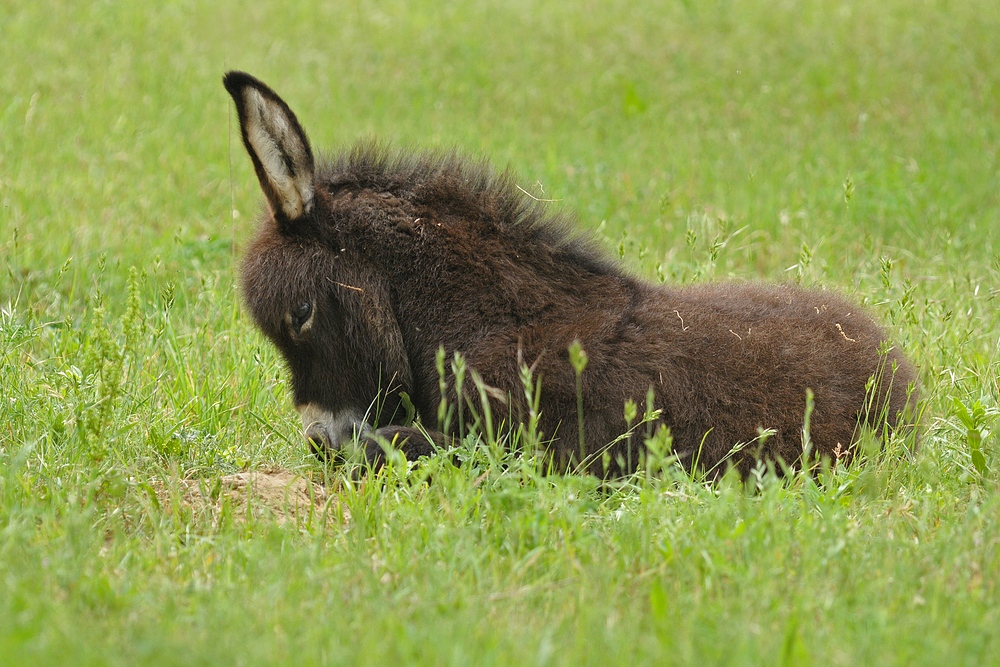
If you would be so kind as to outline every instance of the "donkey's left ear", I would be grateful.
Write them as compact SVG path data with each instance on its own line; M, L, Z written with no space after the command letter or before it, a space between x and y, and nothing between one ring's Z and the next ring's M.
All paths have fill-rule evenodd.
M264 83L244 72L230 71L224 77L223 82L236 104L244 143L255 167L261 186L277 219L292 222L312 212L314 196L314 158L307 138L295 115L284 101Z

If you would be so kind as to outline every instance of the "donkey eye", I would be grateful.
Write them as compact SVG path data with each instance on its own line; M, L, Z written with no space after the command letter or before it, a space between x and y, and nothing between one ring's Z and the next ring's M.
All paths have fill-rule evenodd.
M312 303L307 301L299 305L296 309L291 312L291 323L296 330L299 330L308 319L312 313L313 308Z

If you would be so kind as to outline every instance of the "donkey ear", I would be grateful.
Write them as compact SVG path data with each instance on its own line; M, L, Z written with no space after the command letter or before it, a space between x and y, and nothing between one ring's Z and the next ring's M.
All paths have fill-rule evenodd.
M262 188L276 217L291 222L309 214L312 210L314 197L314 158L306 135L291 109L274 91L257 79L243 72L231 71L224 76L224 86L233 98L237 108L244 143L252 160Z

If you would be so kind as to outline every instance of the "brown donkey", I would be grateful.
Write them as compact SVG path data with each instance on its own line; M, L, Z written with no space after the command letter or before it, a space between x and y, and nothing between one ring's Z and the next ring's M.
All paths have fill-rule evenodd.
M541 379L540 428L550 453L561 466L580 461L577 377L566 350L577 339L590 358L582 379L583 458L591 471L613 475L636 467L638 447L630 446L623 406L630 399L643 406L652 391L658 422L671 428L674 453L685 466L716 472L731 464L745 474L758 459L799 462L808 388L815 394L810 430L814 454L848 459L862 426L883 434L911 423L916 395L916 371L863 310L828 292L739 282L682 287L654 286L635 278L570 231L566 220L548 213L518 189L508 174L495 175L484 163L470 164L454 155L393 153L370 144L317 163L305 133L288 105L262 82L243 72L229 72L223 82L236 103L243 139L270 207L242 262L242 293L256 323L281 351L289 367L293 396L309 442L322 457L358 438L372 462L383 454L379 440L393 441L409 459L431 453L450 435L409 426L403 394L408 395L423 425L434 426L441 397L436 351L460 352L492 389L495 406L514 419L527 413L520 370L526 362Z

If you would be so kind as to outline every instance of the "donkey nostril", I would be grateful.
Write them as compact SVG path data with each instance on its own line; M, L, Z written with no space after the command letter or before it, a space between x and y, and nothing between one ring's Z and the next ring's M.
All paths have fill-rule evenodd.
M323 455L332 450L332 444L331 439L325 428L318 424L313 424L308 427L305 432L305 436L314 454L319 455Z

